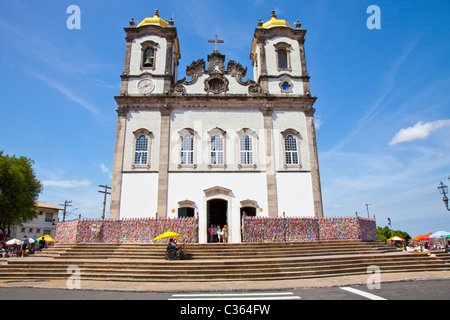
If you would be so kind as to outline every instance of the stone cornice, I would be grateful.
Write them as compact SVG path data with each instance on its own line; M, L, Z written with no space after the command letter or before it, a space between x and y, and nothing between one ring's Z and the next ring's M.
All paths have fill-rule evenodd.
M225 105L230 106L254 106L257 108L268 105L275 108L282 107L292 107L311 108L317 99L316 97L287 95L267 95L263 94L250 96L250 95L229 94L219 95L184 95L180 96L165 94L149 94L144 96L140 95L133 96L133 95L116 96L114 97L119 106L130 105L144 105L160 106L169 104L174 106L179 105L202 106L214 106L214 105L222 107Z

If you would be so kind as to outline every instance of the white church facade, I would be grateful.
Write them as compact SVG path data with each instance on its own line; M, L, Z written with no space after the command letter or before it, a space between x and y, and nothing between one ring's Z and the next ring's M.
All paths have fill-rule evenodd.
M253 67L253 80L243 79L247 70L233 60L227 61L217 48L219 40L215 39L215 49L207 58L196 61L187 67L185 78L178 80L178 62L181 56L177 32L172 21L161 20L157 11L153 16L136 25L133 19L125 30L126 38L125 61L120 95L116 97L118 115L111 196L110 219L138 218L143 217L166 218L198 217L198 241L205 244L208 240L208 226L213 225L228 226L229 242L241 242L241 215L264 217L296 216L323 217L322 201L314 121L314 105L316 98L311 96L305 58L304 37L306 32L297 21L293 28L286 21L277 19L273 11L270 21L259 22L252 41L250 57Z

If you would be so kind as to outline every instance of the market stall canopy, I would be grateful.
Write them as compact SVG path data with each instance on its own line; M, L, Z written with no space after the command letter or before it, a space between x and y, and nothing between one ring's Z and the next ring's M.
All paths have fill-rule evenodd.
M413 241L420 241L421 239L419 238L423 237L424 237L424 236L420 234L421 235L419 235L414 238L410 240Z
M425 241L424 240L426 241L429 240L429 236L433 234L434 233L428 233L428 234L421 237L420 238L419 240Z
M22 241L18 239L12 239L8 241L7 240L6 245L10 246L13 245L21 245L22 243Z
M430 235L429 238L445 238L449 236L450 234L449 232L443 231L439 231L435 233Z
M393 236L395 237L392 237L387 240L388 242L395 241L403 241L403 242L406 240L397 236Z

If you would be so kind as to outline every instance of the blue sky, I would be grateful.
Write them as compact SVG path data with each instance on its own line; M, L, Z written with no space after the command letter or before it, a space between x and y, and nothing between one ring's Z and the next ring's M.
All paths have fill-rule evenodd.
M217 35L226 42L218 47L228 60L235 60L248 68L247 76L251 79L250 46L258 20L269 21L271 10L292 25L298 19L307 30L305 47L312 94L318 97L316 108L317 139L325 216L367 215L364 203L369 203L370 216L375 215L379 226L385 226L390 216L394 228L409 232L411 236L442 230L450 231L450 213L446 211L437 188L440 181L450 185L450 89L449 58L450 54L449 1L324 0L280 1L261 0L239 1L168 0L163 2L138 0L130 2L121 1L53 0L43 1L12 0L0 2L0 84L2 100L0 106L0 149L7 154L29 157L35 161L34 169L45 188L39 200L56 205L72 199L70 220L80 215L101 218L103 195L97 192L100 184L111 185L116 123L116 104L113 97L119 93L125 48L124 30L131 18L140 21L158 9L161 17L167 19L173 17L180 41L181 55L178 78L184 77L186 68L193 60L205 59L214 47L206 41ZM378 5L381 11L381 30L370 30L365 23L370 16L366 11L370 5ZM66 10L71 4L81 8L81 29L68 30L66 22L70 15Z

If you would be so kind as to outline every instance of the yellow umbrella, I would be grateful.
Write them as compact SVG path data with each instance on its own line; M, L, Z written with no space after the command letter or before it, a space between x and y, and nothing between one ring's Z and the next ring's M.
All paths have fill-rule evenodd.
M44 239L45 241L54 242L55 240L49 235L45 235L36 239L38 240L42 240Z
M153 239L154 241L165 238L170 237L179 237L180 235L180 234L173 232L169 231L167 232L166 232L160 235Z

